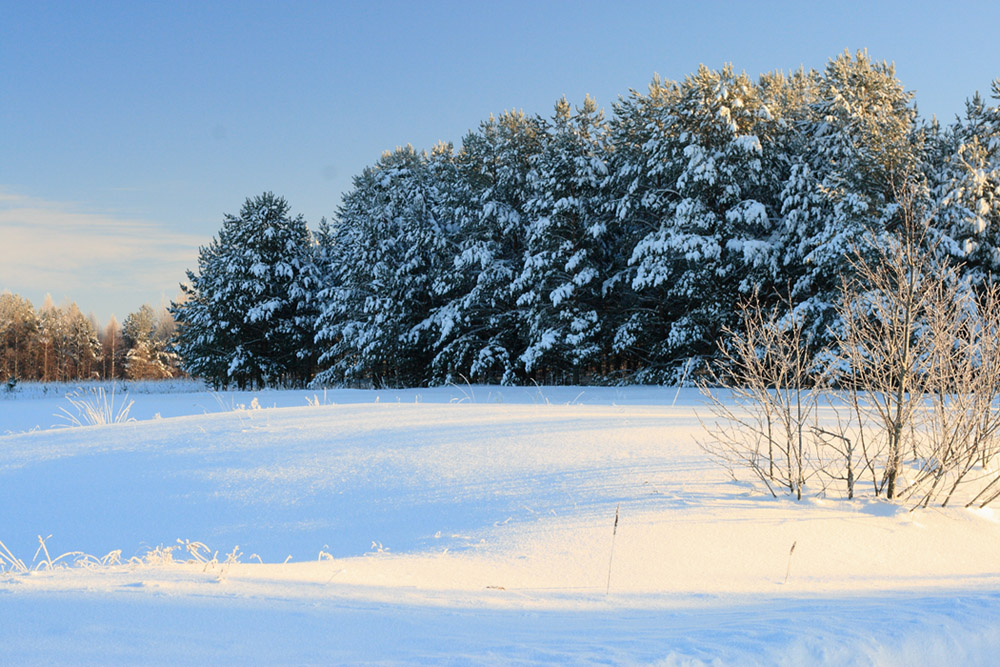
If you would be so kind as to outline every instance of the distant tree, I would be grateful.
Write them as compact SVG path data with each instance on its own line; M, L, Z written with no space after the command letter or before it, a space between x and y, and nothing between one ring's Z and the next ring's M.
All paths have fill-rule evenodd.
M199 250L198 272L187 271L188 283L181 286L186 299L172 303L170 311L177 322L176 345L187 371L218 386L255 387L304 384L312 376L315 360L312 341L316 314L311 296L319 289L318 275L313 259L314 243L302 215L291 217L289 203L269 192L246 200L238 216L226 215L218 236Z
M163 337L159 329L161 322L152 308L145 303L140 309L127 317L122 328L122 336L128 348L125 358L125 374L128 379L136 380L143 379L164 379L172 376L172 360L167 348L167 339Z
M5 381L11 378L24 379L34 379L36 370L32 357L37 340L39 322L33 306L30 301L17 295L5 291L0 294L0 381Z
M107 379L122 379L125 366L125 355L127 351L122 332L122 328L113 314L108 323L101 333L100 340L102 348L101 355L103 377Z
M39 323L35 353L36 377L44 381L68 381L78 379L89 379L99 376L98 370L100 347L96 332L91 322L79 309L75 303L69 303L61 308L54 305L50 296L47 296L39 315Z
M60 317L59 312L50 295L47 293L39 312L39 323L37 340L35 365L39 370L37 374L38 378L43 381L50 381L58 379L58 374L54 368L60 339Z
M158 308L154 309L155 325L153 335L155 339L168 343L176 335L177 325L167 306L162 305Z
M62 310L62 331L63 337L62 380L81 379L96 379L99 375L100 345L96 330L91 319L83 314L75 303L71 303Z

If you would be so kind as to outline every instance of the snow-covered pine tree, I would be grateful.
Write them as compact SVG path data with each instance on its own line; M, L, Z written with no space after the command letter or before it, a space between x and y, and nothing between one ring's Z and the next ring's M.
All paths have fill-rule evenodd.
M599 370L608 337L605 328L602 287L609 271L606 246L608 233L602 186L608 174L606 162L609 150L603 113L588 95L583 105L574 111L564 97L557 103L542 152L533 159L533 167L526 177L531 196L524 206L528 224L523 268L513 287L518 293L517 305L524 311L528 327L529 345L520 357L526 371L548 382L578 382Z
M737 300L764 286L773 274L776 257L772 220L776 215L774 172L769 168L773 119L755 85L745 74L736 75L730 66L716 72L704 67L681 84L677 101L665 107L663 142L652 151L673 179L672 204L659 227L637 243L631 259L637 269L632 285L637 291L655 294L666 305L666 335L660 338L643 374L668 379L691 359L712 353L723 326L732 325Z
M898 226L897 199L903 192L914 192L912 181L920 171L921 139L911 95L903 89L891 64L873 62L863 50L853 56L847 51L829 62L817 86L815 102L810 103L807 118L800 123L802 135L789 176L781 193L781 262L792 285L792 298L820 344L831 343L831 326L835 326L836 308L843 277L851 274L849 258L854 251L885 245L893 227Z
M950 248L955 259L963 264L963 272L976 284L983 284L1000 273L1000 107L986 105L977 93L967 104L965 119L955 124L948 134L951 151L940 159L938 166L941 176L939 213L941 232L953 240L946 247ZM994 100L1000 100L1000 78L991 84Z
M240 388L305 384L310 379L314 365L312 341L316 313L311 309L309 295L320 288L312 255L315 247L303 216L291 217L289 204L282 198L268 192L246 200L238 216L226 215L217 237L199 251L198 273L187 271L189 283L180 286L187 299L171 304L170 312L177 322L176 345L188 372L222 388L234 384Z
M435 215L437 187L429 162L450 159L450 147L437 148L434 159L409 147L385 153L376 165L365 169L345 196L332 231L333 272L331 284L320 294L323 307L317 323L316 343L323 349L319 363L326 368L315 379L316 385L369 380L377 386L415 386L427 383L433 355L426 326L421 326L440 302L441 276L451 262L450 231Z
M434 313L439 337L433 362L437 378L457 381L459 374L472 381L512 383L524 382L526 376L520 356L527 347L527 326L522 313L516 304L517 294L512 284L522 272L526 239L525 204L529 196L527 177L533 156L539 154L544 137L543 124L538 118L508 111L498 117L492 117L465 138L457 159L461 186L469 203L453 217L459 226L458 246L449 275L452 283L448 290L453 296Z
M609 369L620 380L637 372L640 380L651 360L661 358L662 341L666 335L669 305L650 289L639 292L632 288L637 268L630 260L635 247L644 238L660 229L661 221L670 217L677 204L675 163L669 154L670 111L680 94L679 84L654 77L646 93L631 90L629 96L619 99L609 125L610 144L615 148L609 155L609 176L605 183L609 246L614 251L609 256L608 275L602 288L606 295L605 326L614 358Z
M459 257L465 233L471 219L478 214L478 198L466 168L468 162L462 152L456 154L451 144L439 143L427 158L426 166L428 182L433 184L435 196L430 204L431 213L443 234L435 246L434 274L428 287L431 296L430 313L411 330L411 339L434 354L425 370L427 382L431 384L445 384L461 381L469 376L469 366L445 352L447 344L463 328L463 315L458 305L470 286L468 277L459 267Z
M814 116L812 106L818 99L820 74L814 70L800 69L788 75L778 72L761 75L759 89L762 101L774 122L772 126L773 134L769 139L772 161L768 169L777 176L771 183L775 186L780 218L774 238L779 248L779 256L772 282L781 293L783 302L789 297L788 291L795 288L795 282L801 274L801 267L790 259L797 257L796 253L787 251L785 244L798 242L793 230L803 226L815 226L818 222L814 218L820 217L820 197L809 165L810 135L808 129ZM760 295L766 301L771 295ZM799 218L804 218L808 221L799 223Z

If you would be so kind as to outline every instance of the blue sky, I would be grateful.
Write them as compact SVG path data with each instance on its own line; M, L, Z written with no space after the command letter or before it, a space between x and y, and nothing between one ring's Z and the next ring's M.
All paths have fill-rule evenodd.
M872 57L896 62L897 77L915 94L921 114L951 121L975 90L988 95L991 80L1000 75L1000 48L996 40L1000 3L840 2L206 2L0 2L0 286L41 303L47 292L59 303L69 299L104 322L113 312L120 320L146 302L155 305L175 297L186 268L196 268L197 250L217 232L225 212L237 213L244 199L270 189L283 197L315 227L321 216L332 216L353 175L399 144L428 149L439 140L457 142L489 114L513 108L547 116L562 94L577 104L589 93L607 109L631 88L644 89L654 73L679 80L703 63L716 69L727 62L753 76L776 69L821 68L845 49L867 48Z

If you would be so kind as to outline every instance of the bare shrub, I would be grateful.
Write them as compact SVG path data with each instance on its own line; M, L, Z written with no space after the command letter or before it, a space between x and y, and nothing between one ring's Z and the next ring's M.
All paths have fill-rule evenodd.
M924 419L924 437L919 441L907 495L924 507L933 502L946 506L963 486L980 489L966 501L987 504L1000 495L996 488L1000 481L1000 475L989 470L990 461L996 454L1000 430L1000 413L994 400L1000 381L1000 291L992 284L977 295L970 290L943 295L951 301L947 307L944 303L928 319L928 328L940 342L931 361Z
M842 326L837 341L846 372L838 380L847 386L858 425L857 435L865 468L870 475L875 494L891 499L897 497L897 486L906 452L915 450L915 418L931 382L931 364L935 356L935 347L941 343L925 324L948 290L943 290L943 267L931 267L931 255L921 247L926 235L907 228L901 238L881 238L881 244L871 243L876 256L872 262L860 249L855 249L851 262L855 277L844 281L839 311Z
M740 328L725 330L720 347L720 364L710 369L701 386L703 394L708 397L715 420L707 428L710 437L701 447L729 468L735 479L737 468L750 470L774 497L784 491L800 499L807 480L814 472L811 466L813 443L812 433L820 394L820 386L811 375L812 344L804 328L803 318L791 309L784 315L763 306L758 295L754 295L738 307ZM722 387L724 394L712 388Z
M840 310L843 327L838 339L851 406L857 421L857 436L866 473L870 476L875 496L914 501L921 506L939 502L944 507L965 482L983 482L983 466L996 453L1000 418L993 401L1000 382L1000 312L997 288L990 286L977 294L944 259L930 229L931 216L918 205L912 188L899 197L900 234L872 245L869 255L856 250L851 261L855 278L845 282Z
M783 313L763 307L757 295L739 307L740 327L727 332L720 349L720 361L702 387L716 419L706 427L710 438L701 446L736 475L747 470L775 496L784 491L801 499L807 480L816 479L821 493L843 484L848 498L853 498L863 477L875 497L945 506L957 498L966 504L984 506L1000 497L1000 472L991 468L1000 447L1000 412L996 399L1000 383L1000 289L992 285L975 290L944 259L932 232L930 215L919 205L916 185L897 195L896 232L869 236L850 256L851 277L843 280L832 377L820 375L812 365L815 354L803 323L790 303L783 304ZM816 418L820 404L830 405L836 425L823 427Z

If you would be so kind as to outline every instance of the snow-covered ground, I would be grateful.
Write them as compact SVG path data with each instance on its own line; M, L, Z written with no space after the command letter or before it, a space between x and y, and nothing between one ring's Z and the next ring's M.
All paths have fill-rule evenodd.
M51 429L67 400L29 385L0 399L0 468L0 664L204 663L541 662L704 664L989 664L1000 651L1000 515L988 510L947 509L910 512L881 502L771 499L732 482L696 445L707 413L696 391L665 388L543 388L451 387L432 390L214 393L183 385L130 388L132 422L92 427Z

